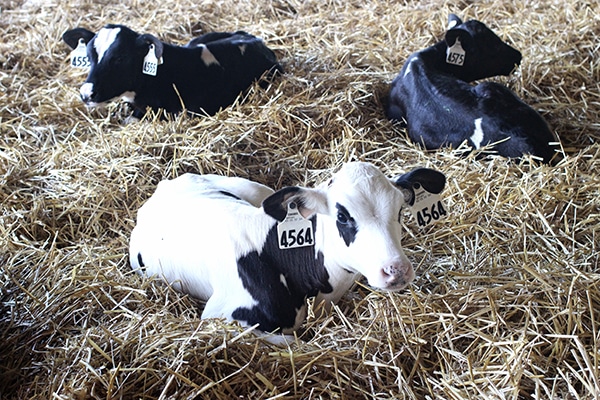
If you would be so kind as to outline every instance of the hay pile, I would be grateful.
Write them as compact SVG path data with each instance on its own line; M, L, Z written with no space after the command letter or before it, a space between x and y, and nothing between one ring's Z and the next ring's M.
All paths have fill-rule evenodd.
M169 398L228 399L232 398L581 399L598 398L600 391L600 283L599 279L600 169L600 19L596 2L541 0L532 3L513 0L470 2L367 0L207 0L95 2L72 0L0 0L0 301L0 399ZM404 246L417 269L417 279L408 291L392 294L372 291L360 282L328 316L311 316L299 343L283 348L266 345L235 324L199 319L202 304L159 283L143 281L129 271L127 256L128 239L137 210L161 180L189 171L249 177L276 188L291 184L317 184L347 160L369 160L391 175L422 165L444 170L450 180L445 195L451 217L424 231L406 214ZM516 75L501 80L544 115L561 139L566 158L555 167L490 158L463 157L461 149L426 153L407 140L403 129L384 120L381 103L387 87L409 54L441 38L448 12L482 20L523 52L524 61ZM95 30L112 21L180 44L205 31L245 29L264 38L282 60L287 73L266 91L251 89L239 103L211 118L191 119L184 116L163 122L152 116L138 123L124 125L128 110L118 102L101 111L88 111L78 99L78 89L86 74L68 67L69 48L59 40L64 31L79 24Z

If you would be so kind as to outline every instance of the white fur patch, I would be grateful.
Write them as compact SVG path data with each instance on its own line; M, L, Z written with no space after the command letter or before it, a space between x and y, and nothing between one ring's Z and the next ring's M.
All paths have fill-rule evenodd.
M244 55L247 46L245 45L242 45L238 46L238 47L240 51L241 55Z
M474 120L475 129L473 135L469 138L472 142L476 149L479 149L484 138L484 133L482 129L482 118L478 118Z
M91 96L93 93L93 84L88 82L82 85L80 89L80 93L82 100L84 100L87 104L87 101Z
M415 56L410 59L406 69L404 73L403 78L405 78L408 74L412 72L411 66L414 61L419 57Z
M202 52L201 57L206 66L215 65L221 65L218 61L206 46L205 44L201 44L197 46L202 48Z
M284 275L282 274L280 274L280 281L287 289L288 287L287 281Z
M456 20L452 20L448 23L447 30L449 30L455 27L458 23L458 21Z
M113 28L109 29L107 28L103 28L98 32L94 41L94 47L97 53L98 59L98 63L100 63L103 57L106 52L114 42L121 29L122 28Z
M135 99L136 95L136 93L132 91L127 91L121 95L121 99L126 102L131 103L133 103Z

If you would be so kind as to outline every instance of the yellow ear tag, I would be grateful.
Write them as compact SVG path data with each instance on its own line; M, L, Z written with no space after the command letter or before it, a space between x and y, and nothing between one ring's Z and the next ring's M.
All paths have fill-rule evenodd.
M279 249L289 249L314 245L314 240L313 229L311 221L305 218L301 215L295 202L289 202L287 214L283 221L278 223L277 228Z
M447 212L439 195L437 194L431 193L424 189L420 184L416 183L413 187L415 199L413 206L411 206L411 211L415 219L420 227L425 227L447 216Z
M87 49L86 44L82 38L80 38L77 46L70 54L70 63L72 67L86 69L91 67L91 63L87 55Z

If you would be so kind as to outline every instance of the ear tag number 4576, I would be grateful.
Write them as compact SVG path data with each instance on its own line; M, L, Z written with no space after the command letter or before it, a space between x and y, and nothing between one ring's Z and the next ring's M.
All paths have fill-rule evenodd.
M413 216L420 227L425 227L447 216L447 212L439 195L428 192L420 184L416 184L414 188L415 196L415 202L411 209Z
M288 204L288 209L286 218L277 225L278 241L280 249L289 249L314 245L313 227L311 221L304 218L300 213L297 206L293 201Z
M465 60L465 51L462 47L461 42L457 36L455 43L451 47L447 48L447 53L446 62L453 65L462 66Z

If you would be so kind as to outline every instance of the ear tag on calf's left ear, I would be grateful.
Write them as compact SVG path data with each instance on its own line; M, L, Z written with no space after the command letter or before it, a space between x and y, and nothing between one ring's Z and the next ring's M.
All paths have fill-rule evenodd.
M277 225L278 240L279 248L283 250L314 245L314 241L313 230L311 221L306 219L301 215L295 202L290 202L288 205L288 210L285 219Z
M452 46L447 48L447 53L446 62L453 65L462 66L465 60L465 51L462 47L459 38L457 37L455 42Z
M429 192L420 184L416 183L413 188L414 190L415 200L414 204L411 208L411 211L415 219L420 227L425 227L447 216L447 212L439 195Z
M158 65L162 64L162 57L158 60L155 53L155 48L154 44L149 45L149 50L143 61L143 67L142 72L147 75L156 76L157 72Z
M87 55L87 51L86 44L83 39L79 39L78 45L70 54L70 63L72 67L85 69L90 68L91 64L89 59Z

